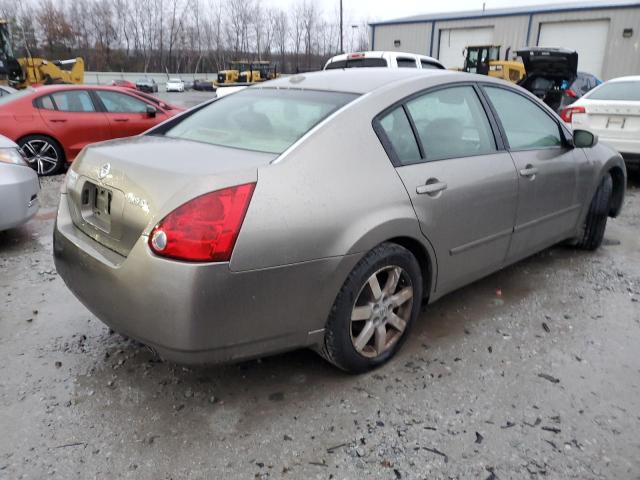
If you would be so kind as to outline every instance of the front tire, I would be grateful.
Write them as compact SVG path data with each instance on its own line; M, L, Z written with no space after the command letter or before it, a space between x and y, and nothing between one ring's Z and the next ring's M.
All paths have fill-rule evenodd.
M381 366L394 356L406 339L412 325L419 314L422 298L422 278L419 265L412 253L403 247L392 243L383 243L372 250L358 262L343 285L335 301L327 322L321 353L329 362L350 373L361 373Z
M65 162L64 153L61 147L56 140L44 135L30 135L21 139L17 142L24 153L28 164L41 176L46 176L53 175L61 171Z
M591 202L584 226L584 231L582 236L575 245L580 248L593 251L601 246L603 239L610 208L613 185L611 176L607 175L602 180Z

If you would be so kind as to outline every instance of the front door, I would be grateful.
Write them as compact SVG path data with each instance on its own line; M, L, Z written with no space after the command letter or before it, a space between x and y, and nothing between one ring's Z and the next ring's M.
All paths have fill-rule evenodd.
M475 88L469 84L430 91L409 101L380 119L380 125L394 151L397 170L409 194L423 233L435 249L438 271L436 290L443 294L500 268L504 263L513 229L517 202L517 176L512 159L506 151L499 150L488 118Z
M566 144L558 120L526 96L509 89L485 85L484 89L495 110L506 137L505 142L518 170L518 206L513 238L509 253L509 260L514 261L539 251L570 236L576 228L582 205L578 196L577 183L580 165L587 160L582 152Z

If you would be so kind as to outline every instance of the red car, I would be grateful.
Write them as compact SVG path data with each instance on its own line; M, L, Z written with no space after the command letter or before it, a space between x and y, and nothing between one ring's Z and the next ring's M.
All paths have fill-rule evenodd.
M113 80L111 85L114 86L136 90L137 89L136 84L127 80L121 79L115 79L117 80Z
M92 143L116 138L137 135L184 110L166 103L154 97L117 87L78 85L52 85L25 90L0 98L0 133L20 145L32 167L41 175L50 175L60 171L66 162L70 164L84 146Z

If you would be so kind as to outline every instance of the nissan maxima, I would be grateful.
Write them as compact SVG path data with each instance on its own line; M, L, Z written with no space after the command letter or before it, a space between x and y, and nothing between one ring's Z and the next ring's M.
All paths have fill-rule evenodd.
M618 216L625 194L626 171L622 158L587 131L570 131L553 111L524 89L488 77L440 70L352 69L320 72L277 79L201 105L137 137L87 146L70 168L63 188L54 235L54 253L57 270L76 297L107 325L150 346L164 358L178 363L199 364L234 361L304 347L312 348L342 370L364 372L388 361L407 339L423 304L557 243L564 242L592 251L601 245L608 217Z

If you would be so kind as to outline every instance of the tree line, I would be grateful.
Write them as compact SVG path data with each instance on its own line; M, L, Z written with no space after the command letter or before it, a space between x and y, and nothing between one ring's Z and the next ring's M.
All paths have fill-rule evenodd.
M322 11L314 0L299 0L286 10L264 4L259 0L38 0L34 2L9 0L0 0L0 17L10 21L15 56L43 57L52 60L83 56L87 70L192 73L222 70L229 61L239 59L270 60L276 63L279 71L291 73L318 69L328 57L340 52L340 36L338 0L333 11ZM345 19L343 36L344 50L366 50L368 46L368 22Z

